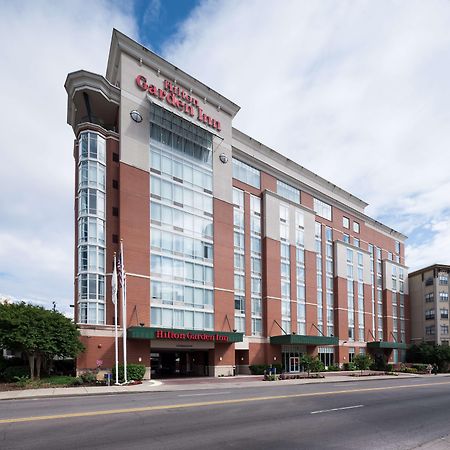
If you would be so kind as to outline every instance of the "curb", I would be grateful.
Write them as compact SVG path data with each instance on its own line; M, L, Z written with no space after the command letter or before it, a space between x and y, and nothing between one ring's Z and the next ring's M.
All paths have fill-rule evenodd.
M131 394L158 393L177 392L216 389L238 389L248 387L252 388L262 386L270 387L291 386L296 385L298 386L316 384L329 384L338 383L365 382L381 380L403 379L414 378L430 378L421 375L411 374L406 375L392 376L375 376L369 379L366 377L345 377L341 380L319 381L318 380L304 381L301 383L289 383L289 381L298 381L296 380L286 380L271 382L267 382L263 384L258 384L258 386L245 384L239 385L227 386L224 384L217 386L204 384L201 388L194 385L191 389L188 385L183 389L172 389L162 383L156 385L150 389L142 389L134 391L100 392L65 393L37 395L35 394L26 395L18 397L0 398L0 402L5 401L15 401L35 399L62 398L69 398L95 396L126 395ZM450 374L443 374L438 377L450 377Z

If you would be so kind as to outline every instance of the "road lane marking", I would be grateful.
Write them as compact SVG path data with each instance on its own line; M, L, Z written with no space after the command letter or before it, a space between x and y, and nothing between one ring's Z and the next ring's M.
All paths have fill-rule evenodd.
M338 411L346 410L364 407L364 405L353 405L355 406L351 406L336 408L324 410L320 410L311 412L310 414L315 414L331 412Z
M216 392L212 393L204 393L190 394L186 394L178 395L178 397L186 397L203 396L207 396L224 395L232 393L230 392Z
M62 419L99 416L107 415L168 410L181 409L197 407L246 403L275 400L308 397L314 397L365 392L382 391L416 388L444 385L449 385L450 381L445 382L427 383L393 386L367 388L309 393L256 397L223 400L207 401L203 402L152 406L93 411L52 415L24 417L7 419L0 419L0 424L5 424Z

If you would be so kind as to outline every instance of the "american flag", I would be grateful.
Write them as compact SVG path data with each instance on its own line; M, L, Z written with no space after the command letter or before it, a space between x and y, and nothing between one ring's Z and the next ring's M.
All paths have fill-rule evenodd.
M117 302L118 280L118 279L116 255L114 252L114 264L112 278L111 282L112 284L112 301L115 305Z
M119 284L121 288L122 288L125 283L126 279L126 274L124 269L123 258L123 248L120 254L119 253L119 257L117 260L117 265Z

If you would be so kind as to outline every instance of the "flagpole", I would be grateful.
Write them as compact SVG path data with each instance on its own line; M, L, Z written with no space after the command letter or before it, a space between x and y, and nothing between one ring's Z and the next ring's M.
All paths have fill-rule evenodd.
M122 291L121 289L122 297L122 314L123 336L123 349L124 371L124 383L128 383L127 376L127 332L126 327L127 323L126 306L126 276L124 266L123 238L121 240L121 256L120 254L121 262L121 269Z
M119 383L119 367L118 369L119 364L118 349L118 320L117 316L118 312L117 301L118 301L117 294L118 285L117 284L117 272L116 253L114 253L114 266L112 278L112 291L114 307L114 315L115 337L115 384L118 385Z

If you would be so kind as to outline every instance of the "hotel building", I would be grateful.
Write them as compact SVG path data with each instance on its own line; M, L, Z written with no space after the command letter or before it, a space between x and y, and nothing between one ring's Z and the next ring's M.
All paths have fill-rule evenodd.
M411 312L411 344L417 344L421 342L426 342L432 344L449 345L449 295L448 282L450 269L450 265L440 265L436 264L421 269L409 274L409 280Z
M349 362L357 353L368 352L393 362L400 359L409 339L409 304L404 249L405 236L365 215L367 203L232 127L239 106L114 29L105 77L82 70L69 74L65 84L68 95L67 121L75 133L75 318L87 350L77 360L78 371L96 367L96 361L103 360L103 367L114 366L114 307L110 296L114 253L118 253L123 242L127 289L127 316L119 314L120 332L126 327L128 361L145 364L149 376L194 375L216 376L248 373L250 364L282 364L285 371L300 371L299 357L306 353L319 356L327 366Z

